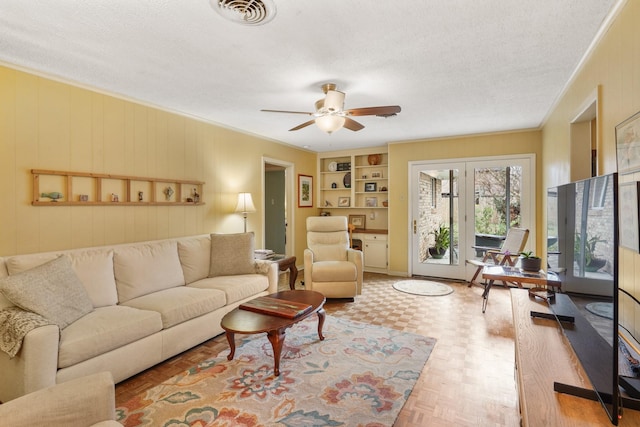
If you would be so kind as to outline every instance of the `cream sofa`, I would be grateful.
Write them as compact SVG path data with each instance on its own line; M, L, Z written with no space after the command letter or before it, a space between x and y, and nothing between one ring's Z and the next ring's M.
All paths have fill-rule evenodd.
M0 401L4 402L43 388L102 371L109 371L116 383L222 333L221 317L244 301L278 291L278 264L253 259L253 234L221 235L213 234L137 243L14 256L0 258L0 291L4 282L19 279L54 264L69 262L60 255L70 259L72 268L90 300L88 312L67 326L59 323L38 327L27 333L17 354L13 357L0 351ZM15 305L0 293L0 310Z

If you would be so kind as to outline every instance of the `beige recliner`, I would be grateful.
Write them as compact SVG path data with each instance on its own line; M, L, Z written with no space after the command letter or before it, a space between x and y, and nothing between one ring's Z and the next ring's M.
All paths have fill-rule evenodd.
M324 217L308 217L306 222L307 230L307 248L304 252L304 278L306 289L316 291L324 294L326 298L353 298L362 293L363 269L363 255L361 251L350 248L347 222L347 218L342 216L328 216Z

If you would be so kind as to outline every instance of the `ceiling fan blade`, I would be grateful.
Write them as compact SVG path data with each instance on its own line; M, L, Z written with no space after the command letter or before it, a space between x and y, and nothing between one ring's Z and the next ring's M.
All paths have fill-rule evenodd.
M353 131L358 131L364 128L364 126L358 122L348 117L345 117L345 122L343 126L343 127Z
M355 116L362 116L373 115L386 117L395 115L401 111L401 107L396 105L394 106L388 106L370 107L349 109L344 112L348 115Z
M281 110L277 110L263 109L259 111L265 112L284 113L299 114L312 115L315 113L307 112L293 111Z
M303 128L315 123L315 119L311 119L313 120L308 121L297 126L289 130L290 131L295 131Z

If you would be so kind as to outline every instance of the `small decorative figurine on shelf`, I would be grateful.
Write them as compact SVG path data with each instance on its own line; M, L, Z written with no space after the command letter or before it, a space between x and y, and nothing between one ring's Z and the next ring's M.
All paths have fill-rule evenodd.
M119 196L117 194L113 193L111 195L111 201L114 202L119 202Z
M174 193L174 191L172 187L166 187L163 192L167 201L170 201L172 196Z
M143 191L138 191L138 201L141 202L142 202L144 198L143 193Z
M41 193L41 197L43 197L51 199L52 202L56 202L60 199L63 198L63 194L59 192L50 192L48 193Z
M193 188L193 201L194 203L198 203L200 198L200 196L197 192L197 188Z

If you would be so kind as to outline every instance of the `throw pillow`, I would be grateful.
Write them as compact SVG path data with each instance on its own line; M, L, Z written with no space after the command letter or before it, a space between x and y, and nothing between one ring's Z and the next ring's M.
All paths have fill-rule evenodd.
M61 256L56 259L26 271L0 279L0 292L15 305L21 308L38 314L57 325L62 329L93 310L93 306L87 292L72 267L71 260L66 256Z
M254 232L249 233L227 234L211 234L211 257L209 277L213 277L229 275L251 274L255 273L254 262Z

